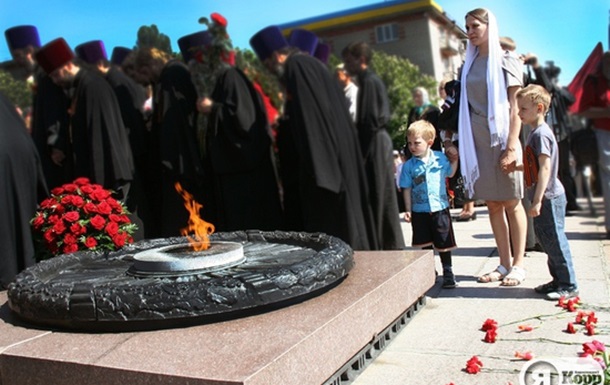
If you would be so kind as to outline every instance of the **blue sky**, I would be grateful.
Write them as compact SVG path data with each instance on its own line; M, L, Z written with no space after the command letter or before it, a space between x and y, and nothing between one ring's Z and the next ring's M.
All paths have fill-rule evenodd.
M174 50L178 50L176 41L180 37L201 29L197 19L216 11L222 14L229 20L228 30L236 47L249 48L249 38L259 30L269 25L284 23L380 2L361 0L307 0L303 1L269 0L262 2L254 0L173 0L108 0L94 1L72 0L0 0L0 27L2 31L15 25L32 24L37 26L43 44L57 37L64 37L72 47L89 40L99 39L103 40L109 53L117 45L132 47L135 43L138 28L143 25L156 24L161 32L169 36ZM485 7L491 10L497 17L501 35L510 36L517 42L517 51L521 53L532 52L537 54L542 61L552 60L562 68L560 83L566 85L570 82L597 42L602 42L604 49L608 51L608 27L610 0L435 0L448 15L463 27L465 13L475 8ZM11 59L4 38L0 44L0 61Z

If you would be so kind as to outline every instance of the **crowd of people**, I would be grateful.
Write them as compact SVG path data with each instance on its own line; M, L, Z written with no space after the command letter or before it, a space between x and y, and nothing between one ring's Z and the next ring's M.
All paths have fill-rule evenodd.
M35 262L29 223L38 205L52 190L81 176L105 187L125 203L140 230L135 240L179 236L190 215L176 186L187 191L204 206L199 214L220 232L252 229L321 232L339 237L356 250L398 250L404 248L393 172L392 143L385 127L391 114L383 82L368 68L373 51L363 42L346 47L344 76L358 80L360 93L351 92L351 105L327 63L329 50L312 32L296 29L287 40L278 27L271 26L252 36L251 45L261 62L280 82L285 102L280 113L271 118L273 108L259 84L254 83L236 64L232 50L216 50L227 20L213 13L211 28L179 38L180 59L148 46L127 52L118 46L109 59L101 39L83 43L72 49L62 37L41 45L36 26L16 26L4 32L14 60L33 80L33 118L29 148L28 134L14 107L3 98L3 150L10 159L2 162L19 168L2 178L7 190L30 190L3 196L3 205L12 214L3 216L3 237L0 243L7 248L0 260L1 284L4 288L18 272Z
M455 287L450 251L457 246L451 220L475 220L474 201L485 202L500 259L497 269L478 277L479 282L516 286L525 279L524 252L531 246L528 233L548 255L552 281L535 289L549 298L577 295L578 289L562 224L567 208L576 209L574 186L565 162L569 154L566 105L571 101L555 80L557 73L543 71L532 57L519 57L501 42L494 14L479 7L465 16L468 39L465 58L451 102L456 118L453 130L440 129L438 121L447 110L431 103L427 89L419 86L413 90L414 104L405 126L407 146L396 151L386 128L392 112L384 83L371 68L372 49L366 42L354 41L341 50L342 65L330 70L327 63L330 48L311 32L296 28L287 39L279 28L271 25L253 35L249 43L260 61L281 85L284 104L277 112L260 86L236 66L230 42L222 41L227 22L221 15L212 14L213 27L179 38L181 60L152 47L116 48L109 60L102 40L88 41L72 49L61 36L42 46L35 26L17 26L5 31L6 41L20 70L33 80L31 137L8 100L1 98L0 146L3 164L1 206L11 213L2 216L1 228L0 287L5 287L19 271L34 263L32 242L28 225L38 204L54 188L82 176L105 187L124 201L139 229L136 239L178 236L190 216L175 186L179 185L204 206L200 215L220 232L252 229L321 232L341 238L355 250L398 250L406 248L400 223L400 212L413 228L412 246L433 248L439 252L443 268L443 288ZM608 86L610 79L610 56L604 56L603 67L585 85L583 115L591 119L600 135L600 169L606 209L606 227L610 235L607 133L609 129ZM450 214L450 191L458 184L447 184L446 179L459 180L463 211L453 219ZM535 69L535 81L523 75L524 62ZM442 81L438 95L448 89ZM522 87L535 82L538 88Z

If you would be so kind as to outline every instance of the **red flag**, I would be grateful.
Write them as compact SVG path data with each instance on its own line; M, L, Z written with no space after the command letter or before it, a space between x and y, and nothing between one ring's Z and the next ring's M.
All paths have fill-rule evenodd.
M580 113L580 102L583 91L583 85L587 77L591 74L595 73L602 59L603 53L602 43L600 41L595 47L583 65L577 73L572 81L567 88L575 96L575 102L570 106L569 111L572 113Z

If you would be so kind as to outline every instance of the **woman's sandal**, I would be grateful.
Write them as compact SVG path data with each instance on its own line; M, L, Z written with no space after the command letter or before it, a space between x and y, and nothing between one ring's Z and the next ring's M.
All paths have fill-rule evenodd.
M501 286L517 286L521 284L525 280L526 274L526 270L519 266L513 266L508 274L504 278L502 281Z
M478 277L476 282L483 283L487 283L500 281L504 279L508 273L507 269L503 266L502 265L498 265L498 266L495 270Z

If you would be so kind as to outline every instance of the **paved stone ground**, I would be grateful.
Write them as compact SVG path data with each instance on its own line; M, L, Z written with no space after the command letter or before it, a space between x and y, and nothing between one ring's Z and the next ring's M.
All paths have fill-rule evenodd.
M460 285L454 290L441 289L439 280L427 294L427 304L372 363L354 380L353 385L412 385L427 384L444 385L452 383L456 385L472 384L491 385L519 384L519 373L526 362L515 358L515 352L531 351L535 358L575 358L582 349L582 343L597 339L610 347L610 240L605 240L602 214L601 198L594 199L597 215L593 216L586 209L566 218L566 232L570 243L582 301L581 310L594 310L598 320L595 337L586 335L581 325L575 335L565 332L568 322L574 321L576 315L558 307L556 302L546 300L532 289L536 286L549 281L546 254L537 252L527 253L526 263L527 279L518 287L500 287L498 283L482 284L476 282L476 277L495 268L499 262L485 206L477 208L478 217L476 221L453 223L459 247L453 254L453 267ZM499 323L497 342L484 343L485 333L479 329L488 317ZM466 363L475 354L483 363L483 371L474 375L464 372ZM410 224L402 222L407 243L411 240ZM520 332L518 326L527 324L533 326L531 332ZM579 200L581 207L588 208L585 200ZM436 256L437 272L441 266Z

